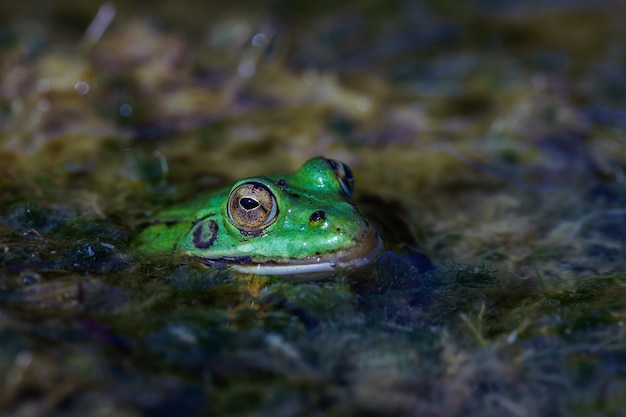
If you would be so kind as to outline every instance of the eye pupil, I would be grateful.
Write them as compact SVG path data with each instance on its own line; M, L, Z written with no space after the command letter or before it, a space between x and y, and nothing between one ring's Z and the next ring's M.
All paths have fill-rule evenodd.
M239 202L241 207L246 210L251 210L256 208L259 207L259 202L254 199L245 197L241 198Z

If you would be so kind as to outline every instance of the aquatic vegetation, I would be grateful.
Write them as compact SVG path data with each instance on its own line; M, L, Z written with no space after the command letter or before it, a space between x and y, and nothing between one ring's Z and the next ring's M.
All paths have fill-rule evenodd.
M548 4L509 2L290 2L214 4L194 1L119 4L57 2L52 6L31 0L0 4L0 371L0 409L3 415L197 415L556 416L617 415L625 409L626 191L626 90L623 3L610 1ZM319 155L344 162L355 172L354 202L379 229L388 249L369 267L316 280L240 274L225 266L210 268L193 259L142 253L131 245L147 220L169 207L252 176L294 172L306 161Z

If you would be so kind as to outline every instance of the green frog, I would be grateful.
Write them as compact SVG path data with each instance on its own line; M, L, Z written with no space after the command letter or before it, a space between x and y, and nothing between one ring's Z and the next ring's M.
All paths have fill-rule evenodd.
M228 265L240 272L256 274L287 275L334 272L342 268L362 266L372 262L381 251L382 241L375 227L360 212L352 199L354 177L349 167L344 163L318 156L308 161L293 175L274 175L253 177L240 180L230 188L203 195L186 204L168 209L158 214L139 235L135 243L139 249L149 253L175 253L196 258L208 265Z

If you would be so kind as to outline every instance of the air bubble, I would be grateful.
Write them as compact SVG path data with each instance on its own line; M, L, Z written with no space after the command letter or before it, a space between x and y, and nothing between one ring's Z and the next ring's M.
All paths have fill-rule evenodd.
M90 88L89 84L85 81L78 81L74 86L75 91L79 94L81 95L85 95L89 92Z
M269 41L267 36L263 33L258 33L252 37L252 44L257 47L262 48L268 45Z
M126 104L122 104L119 108L119 114L124 117L128 117L132 115L133 114L133 110L132 105L124 103Z

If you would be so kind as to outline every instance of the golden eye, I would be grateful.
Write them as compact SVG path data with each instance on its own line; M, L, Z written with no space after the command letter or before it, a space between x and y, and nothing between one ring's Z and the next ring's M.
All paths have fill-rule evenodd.
M330 159L327 159L331 167L337 176L342 187L347 196L351 196L354 188L354 184L355 180L351 170L347 165L341 162Z
M227 207L229 221L243 233L253 235L258 234L276 220L278 212L277 202L274 195L269 188L258 182L251 181L239 185L230 194Z

